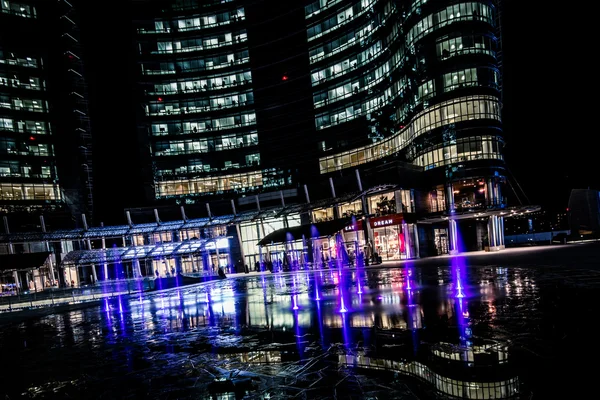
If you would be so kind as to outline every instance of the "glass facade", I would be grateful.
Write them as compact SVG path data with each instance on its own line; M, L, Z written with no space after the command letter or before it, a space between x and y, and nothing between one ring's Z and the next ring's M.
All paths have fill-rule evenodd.
M438 373L423 363L416 361L402 361L371 357L363 355L347 355L343 354L338 356L340 365L376 370L392 371L420 379L428 383L441 394L453 398L482 399L492 399L516 397L519 390L519 382L518 378L510 378L506 380L485 382L477 381L466 381L449 378Z
M433 172L437 180L452 183L457 177L482 178L504 174L503 142L501 126L501 84L496 6L494 1L459 2L418 0L403 2L387 0L355 0L319 1L306 5L305 10L316 132L321 153L319 171L325 174L395 157Z
M242 193L259 190L264 184L254 106L254 99L248 49L245 10L241 3L234 1L217 4L198 1L172 3L169 9L139 18L134 22L137 34L136 38L140 63L140 85L144 98L142 108L146 123L142 128L144 136L149 137L156 199L220 194L229 192Z
M43 52L31 43L22 43L17 39L9 41L9 33L5 35L4 30L10 30L13 24L36 24L37 14L36 8L25 3L9 1L0 1L1 8L0 57L0 210L12 211L61 202L61 192L58 182L53 132L49 110L49 99L47 89L47 72Z

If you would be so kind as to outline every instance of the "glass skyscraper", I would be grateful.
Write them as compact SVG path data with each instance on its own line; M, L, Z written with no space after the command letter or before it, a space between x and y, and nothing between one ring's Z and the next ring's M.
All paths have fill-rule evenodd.
M84 78L79 41L77 18L71 5L65 1L51 2L2 0L0 4L0 213L47 213L58 211L79 215L85 213L91 220L93 213L93 195L92 146L87 107L87 92Z
M236 1L215 2L179 1L169 3L141 2L146 16L135 23L141 89L143 93L143 123L140 128L143 137L148 137L152 163L156 199L213 195L235 192L242 193L260 188L263 184L254 105L254 97L247 41L245 8Z

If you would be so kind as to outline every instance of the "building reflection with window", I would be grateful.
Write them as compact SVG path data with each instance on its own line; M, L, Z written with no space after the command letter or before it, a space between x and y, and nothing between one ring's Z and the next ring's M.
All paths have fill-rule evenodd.
M216 335L213 350L216 358L246 365L258 364L271 365L294 362L303 358L307 345L314 353L316 340L338 365L377 374L397 374L423 382L439 394L456 398L481 399L517 399L520 392L520 383L511 363L513 355L506 343L478 338L471 332L470 311L478 310L477 299L474 306L463 296L465 283L458 280L459 272L451 271L449 281L443 280L439 287L441 295L432 297L422 270L407 269L370 271L364 278L369 287L368 291L360 292L350 283L361 279L356 271L338 272L334 271L302 272L284 276L278 274L227 282L217 285L205 285L165 296L157 296L143 301L131 300L133 320L142 319L146 322L136 327L159 323L171 332L210 328L243 329L251 335L253 343L232 347L232 340L242 340L228 335ZM340 297L347 299L346 313L338 309ZM481 299L485 302L493 300L497 296L491 292ZM315 284L320 288L319 300L314 297ZM355 345L340 346L343 337ZM438 307L425 307L424 300L431 305L437 303ZM266 347L259 346L264 338ZM479 279L485 279L485 271Z

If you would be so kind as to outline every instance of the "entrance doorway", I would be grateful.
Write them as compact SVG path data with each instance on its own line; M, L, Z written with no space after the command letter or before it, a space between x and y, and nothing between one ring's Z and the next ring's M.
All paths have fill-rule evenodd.
M448 229L434 229L434 239L435 247L437 255L448 254L449 250L448 236Z

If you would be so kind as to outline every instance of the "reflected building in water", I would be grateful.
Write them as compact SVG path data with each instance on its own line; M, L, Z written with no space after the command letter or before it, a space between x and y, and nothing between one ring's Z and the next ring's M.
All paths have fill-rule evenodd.
M450 274L444 292L435 297L435 307L424 307L424 290L428 290L419 272L408 268L384 274L377 285L373 277L341 275L330 271L315 279L314 273L300 273L285 279L277 276L239 281L228 281L197 288L181 289L179 295L158 295L131 303L131 319L147 321L139 325L141 330L147 329L149 318L168 331L181 332L206 328L210 330L225 327L238 333L239 337L209 335L213 348L220 359L236 360L242 364L257 364L274 365L301 360L313 355L311 342L321 342L322 350L330 352L328 360L342 366L367 371L384 372L391 378L396 374L412 378L443 395L457 398L486 399L518 398L520 382L510 361L512 357L506 344L473 338L469 309L469 291L478 286L456 280L461 273ZM244 332L274 344L267 349L239 344ZM357 279L365 284L361 294L353 283ZM344 295L347 312L340 312L340 300ZM490 291L482 301L486 302L496 296ZM319 286L319 301L316 297L315 281ZM237 352L232 346L245 349Z

